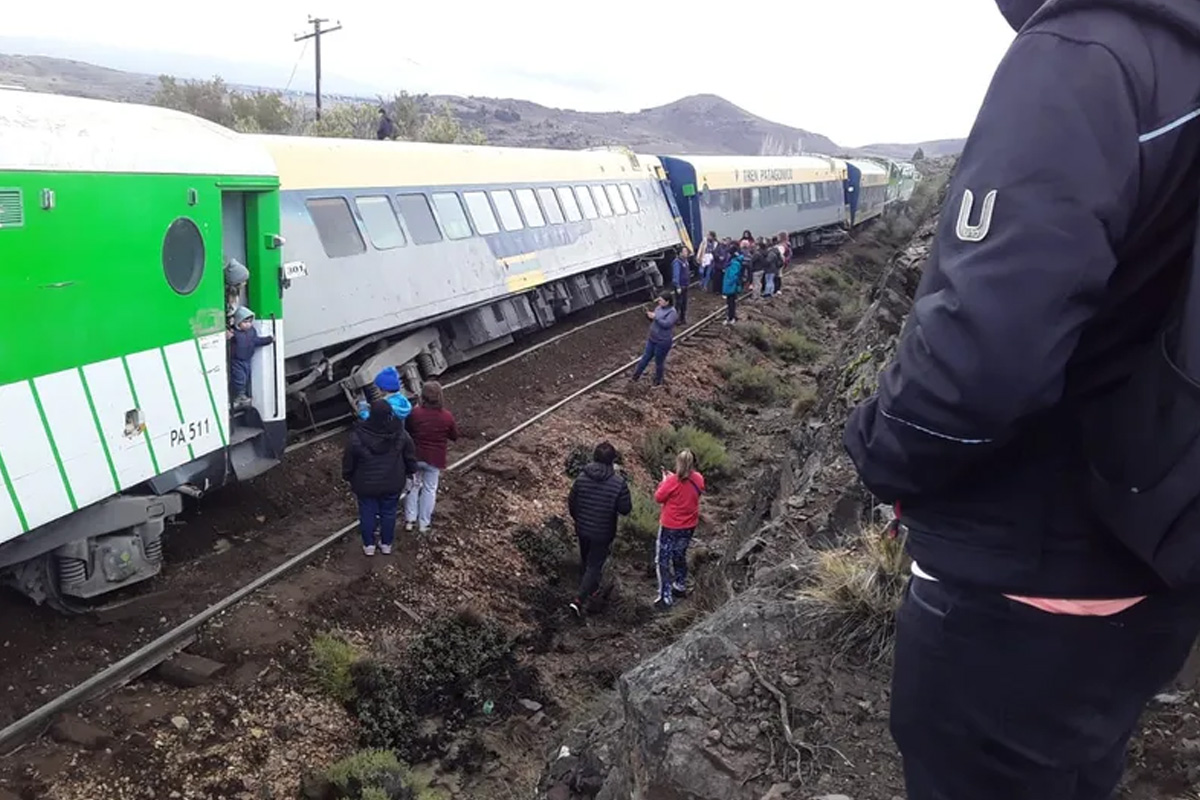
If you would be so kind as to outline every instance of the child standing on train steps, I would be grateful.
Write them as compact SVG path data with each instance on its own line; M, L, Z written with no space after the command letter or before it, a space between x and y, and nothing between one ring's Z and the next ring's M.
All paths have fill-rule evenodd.
M663 478L655 493L655 501L662 505L656 548L656 557L658 584L658 596L655 602L656 609L663 610L670 608L675 598L686 596L687 551L698 523L700 500L705 488L704 476L695 469L696 461L693 452L685 448L677 455L674 473L663 472Z
M252 358L258 348L274 343L273 336L260 337L254 327L254 313L244 306L239 306L233 316L233 329L226 334L231 343L229 363L232 389L234 397L233 406L236 410L249 406L252 401L249 395L252 373Z

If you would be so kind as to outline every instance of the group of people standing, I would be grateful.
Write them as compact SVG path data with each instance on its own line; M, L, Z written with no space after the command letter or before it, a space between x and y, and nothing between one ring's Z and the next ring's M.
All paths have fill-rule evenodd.
M710 231L700 248L700 275L702 288L706 291L722 293L726 301L726 326L737 322L737 297L758 283L760 297L771 297L782 289L782 270L792 260L793 252L789 235L783 231L772 237L754 237L749 230L745 230L740 240L736 241L730 236L719 240L715 231Z
M400 501L404 497L405 530L426 534L431 528L441 470L446 468L449 443L459 437L454 415L444 407L443 390L439 383L432 381L422 384L420 405L414 408L402 392L400 376L393 366L378 372L373 384L380 396L371 402L361 401L359 408L359 419L345 446L342 473L357 498L363 549L365 556L375 556L377 534L379 551L386 556L392 552Z
M583 617L601 587L602 572L616 538L619 518L632 513L633 503L627 479L617 468L618 453L608 441L596 445L592 458L572 484L568 497L569 512L574 522L580 552L582 575L579 588L568 609L577 617ZM674 472L663 472L653 498L662 506L656 544L655 560L658 586L654 606L661 611L668 610L680 599L687 596L687 552L699 520L700 500L705 491L704 477L696 468L696 458L690 450L684 449L677 454Z

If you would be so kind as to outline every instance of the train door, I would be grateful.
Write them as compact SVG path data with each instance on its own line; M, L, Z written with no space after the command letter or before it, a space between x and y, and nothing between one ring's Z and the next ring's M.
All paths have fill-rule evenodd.
M222 260L227 269L235 262L245 267L249 274L243 283L235 287L226 284L226 305L245 306L254 314L253 329L260 339L269 337L270 341L255 348L249 363L249 375L237 374L235 387L235 372L245 369L229 360L227 373L228 399L226 408L230 425L230 461L239 480L245 480L277 464L286 443L286 405L284 375L284 334L282 314L281 238L278 234L279 227L278 190L233 187L222 190Z
M681 242L694 251L688 231L683 219L679 208L675 200L674 194L665 170L660 166L654 166L661 190L667 203L668 207L677 227Z

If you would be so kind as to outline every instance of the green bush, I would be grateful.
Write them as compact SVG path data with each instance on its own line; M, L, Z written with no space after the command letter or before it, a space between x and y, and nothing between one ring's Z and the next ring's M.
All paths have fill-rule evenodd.
M772 345L770 334L768 328L764 325L760 323L751 323L737 328L738 332L745 338L747 342L762 352L767 353L771 351Z
M734 434L734 428L728 421L723 413L711 406L690 401L690 418L694 426L709 433L721 438L726 438Z
M778 391L778 380L771 372L761 366L751 365L745 362L727 362L718 368L726 379L726 384L733 397L740 400L765 404L775 401Z
M843 271L827 266L821 266L811 272L812 278L821 288L841 293L853 288L852 280Z
M539 530L524 528L517 531L514 535L514 543L517 549L542 576L555 576L563 564L568 560L571 550L570 542L564 525L556 526L548 525Z
M631 514L620 518L619 527L620 533L629 538L644 541L648 540L653 541L657 536L660 518L660 508L651 495L636 487L631 487L633 509Z
M821 353L821 347L797 331L785 330L778 332L775 344L775 349L781 359L788 363L797 364L809 364L816 360Z
M319 686L331 697L342 703L350 703L355 697L354 683L351 672L354 664L360 660L361 654L354 646L345 640L329 632L322 632L313 637L310 644L309 667Z
M814 301L814 305L820 313L828 317L832 317L842 306L842 299L841 295L833 291L823 291Z
M420 763L439 756L456 731L483 708L485 700L502 698L506 687L511 686L516 665L512 642L499 623L463 610L434 619L410 645L396 668L371 661L358 662L353 670L357 699L353 707L360 725L360 735L364 746L390 749L411 763ZM436 726L421 725L421 719L437 716Z
M728 476L730 459L724 444L710 433L693 426L686 426L679 428L671 427L661 428L647 433L637 449L650 475L657 481L662 471L673 471L677 454L684 449L690 449L696 457L697 468L711 482Z

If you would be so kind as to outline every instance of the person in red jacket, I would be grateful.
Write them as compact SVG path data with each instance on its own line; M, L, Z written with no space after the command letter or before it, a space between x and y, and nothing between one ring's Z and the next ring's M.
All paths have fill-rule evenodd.
M658 583L658 597L655 602L656 609L665 610L671 606L676 596L682 597L686 594L687 550L698 522L700 500L705 488L704 476L695 469L695 455L685 448L678 454L674 473L665 473L655 493L655 500L663 506L660 518L660 527L657 539L656 552Z
M415 444L418 471L415 485L405 499L405 530L411 532L416 526L421 534L426 533L431 526L441 471L446 468L448 443L458 439L458 431L454 416L443 407L443 391L439 382L432 381L424 383L421 394L421 404L410 413L405 422L407 429Z

